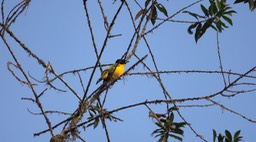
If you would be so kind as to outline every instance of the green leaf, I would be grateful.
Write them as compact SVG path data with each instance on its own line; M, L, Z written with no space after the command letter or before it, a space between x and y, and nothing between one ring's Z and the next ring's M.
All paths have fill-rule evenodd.
M249 7L252 12L255 8L255 6L253 0L249 0Z
M209 17L209 15L208 11L205 6L201 4L201 9L205 15L205 16Z
M169 134L169 136L176 139L180 141L182 141L182 137L177 136L173 134Z
M202 24L200 22L197 26L195 36L195 38L196 44L199 39L200 39L201 35L201 30Z
M239 136L241 131L239 129L234 135L234 142L238 142L242 140L242 136Z
M184 132L184 131L180 129L176 129L172 131L177 134L178 134L183 136Z
M163 125L160 123L156 122L155 124L162 129L164 129Z
M155 130L151 133L152 137L154 134L161 133L153 137L157 137L163 134L161 134L162 129L157 129Z
M218 10L216 5L214 1L209 2L211 3L211 4L208 9L209 13L211 16L216 14Z
M165 122L166 120L162 118L160 120L161 122Z
M215 3L213 3L212 6L212 10L215 15L218 11L217 7Z
M218 136L218 142L223 142L224 139L224 135L223 137L220 133Z
M212 24L212 20L205 22L201 30L201 36L203 36L203 35L210 26Z
M195 13L188 11L183 11L183 13L187 13L192 16L198 20L199 20L198 17L203 17Z
M95 123L90 123L85 127L89 127L93 125Z
M157 16L158 17L157 13L156 8L154 5L152 8L152 12L151 19L150 19L153 26L155 24L156 20Z
M244 137L241 136L239 137L235 139L234 138L234 142L238 142L242 141L242 138Z
M216 23L215 21L216 28L217 26L217 31L222 32L223 28L222 27L222 23L219 19Z
M249 8L252 12L256 7L256 1L252 0L237 0L233 3L235 4L242 3L240 2L248 3L249 1Z
M238 13L236 11L232 10L228 11L223 12L223 14L228 14L226 15L232 16L233 13Z
M99 119L95 119L94 124L94 129L98 126L99 122Z
M174 118L174 113L171 113L171 114L168 119L169 119L171 123L173 122Z
M90 118L93 118L94 115L90 112L92 111L89 111Z
M222 28L223 27L225 27L221 29L228 28L228 26L220 20Z
M228 138L228 142L232 142L232 137L231 133L227 130L225 130L225 133L227 140Z
M191 24L188 28L187 31L189 34L193 34L193 31L192 30L200 23L193 23L195 24Z
M225 11L230 10L228 9L233 9L229 6L226 6L222 9Z
M163 135L160 133L154 137L154 138L158 137Z
M90 112L93 112L94 114L98 113L93 109L90 109Z
M211 4L208 9L208 12L210 16L213 16L213 13L211 9L212 9L211 6Z
M216 140L217 134L215 130L213 128L213 142L217 141Z
M213 25L209 26L216 31L218 31L218 29Z
M234 139L238 138L240 134L241 130L238 130L234 135Z
M245 3L246 0L237 0L233 3L235 4L243 2Z
M157 2L156 6L160 12L161 11L166 17L168 17L168 13L164 6L162 4L158 3Z
M183 127L188 124L185 122L181 122L179 123L174 123L178 128Z
M233 25L233 24L232 20L228 17L223 15L222 18L226 21L231 25Z
M163 137L162 137L156 142L163 142Z
M222 8L221 2L218 0L216 0L216 4L219 10L223 9Z

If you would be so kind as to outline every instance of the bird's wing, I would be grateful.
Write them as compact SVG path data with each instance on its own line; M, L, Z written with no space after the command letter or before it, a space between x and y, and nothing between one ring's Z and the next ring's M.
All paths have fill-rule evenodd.
M108 68L104 70L101 75L101 79L106 79L108 76L109 69Z
M114 64L112 65L106 69L102 72L102 79L109 79L113 74L118 64Z

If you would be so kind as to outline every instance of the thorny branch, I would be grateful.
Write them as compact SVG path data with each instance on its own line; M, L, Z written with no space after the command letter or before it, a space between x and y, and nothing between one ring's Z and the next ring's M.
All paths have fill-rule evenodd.
M40 112L33 112L28 109L29 113L33 115L42 115L48 127L44 130L34 134L35 137L50 131L52 137L51 140L53 142L57 139L68 139L72 136L82 141L86 141L80 134L79 129L80 129L101 120L105 132L107 141L111 142L107 119L108 120L114 119L120 121L123 120L114 116L115 113L140 106L146 106L150 112L155 112L147 105L165 104L167 110L172 106L176 108L179 116L202 141L208 141L192 126L187 117L186 119L179 109L192 108L212 107L217 106L252 123L256 123L256 121L224 105L219 102L215 101L215 97L227 98L236 97L237 95L256 91L256 75L254 75L256 71L256 65L244 73L240 73L229 71L225 71L223 66L218 33L216 38L218 60L221 70L161 70L158 66L151 42L147 38L147 36L168 21L185 24L192 23L194 21L178 20L173 20L174 17L178 15L183 11L203 1L199 0L189 5L182 8L167 18L157 18L160 22L148 30L150 18L152 15L152 6L156 1L152 0L150 6L143 7L140 1L135 0L131 1L122 0L111 21L108 21L109 15L105 13L105 7L101 0L97 1L99 7L98 11L101 15L103 20L103 24L101 23L105 30L104 41L100 48L97 44L94 26L91 21L92 13L91 15L87 0L83 0L83 6L92 43L92 47L97 59L94 65L79 69L57 73L54 68L49 62L47 63L31 50L12 32L11 27L16 20L28 7L31 1L29 0L23 0L16 5L6 14L7 10L5 9L6 1L2 0L1 5L1 20L0 25L1 29L0 34L2 40L14 61L7 62L7 68L15 79L19 82L29 87L34 97L23 97L22 100L28 100L35 104L39 108ZM111 33L120 16L121 10L126 8L129 15L126 15L133 26L129 44L125 50L122 58L129 60L133 57L137 60L122 76L128 77L131 76L150 76L156 79L163 91L159 94L164 95L165 99L146 100L141 102L131 104L110 110L108 110L98 102L98 104L95 103L105 91L110 89L115 84L117 80L107 84L103 84L96 89L92 91L92 83L96 71L99 67L102 73L102 68L111 64L101 64L100 60L109 42L117 36L112 36ZM195 74L221 74L225 86L222 89L211 94L206 94L202 96L173 99L166 87L166 82L162 81L161 75L182 74L186 73ZM65 93L65 91L52 84L58 81L67 88L67 92L73 95L78 101L77 109L72 114L65 111L49 110L43 108L48 104L42 104L40 99L47 96L43 94L50 92L49 88ZM44 73L44 79L40 80L33 77L29 73L25 73L28 69L23 66L23 62L17 56L15 52L15 47L9 46L11 41L7 40L7 36L11 37L27 55L38 62ZM72 86L71 82L64 80L64 76L70 76L74 74L78 75L79 82L84 95L80 95ZM51 114L60 114L67 117L53 126L51 121L47 116ZM146 56L140 58L137 53L142 47L140 46L141 40L146 45L146 54L150 54L150 61L145 61ZM135 21L133 10L131 5L136 6L140 9L146 9L139 20ZM131 72L138 64L142 64L149 71L145 72ZM79 73L91 70L88 82L84 82L83 76ZM54 134L55 129L63 125L63 129L60 133ZM208 104L188 104L191 102L196 102L198 101L204 101ZM39 91L38 86L44 86L43 91ZM244 82L243 79L251 79L251 82ZM250 87L244 90L243 86ZM231 76L236 78L232 81ZM148 63L151 62L153 66ZM85 116L90 115L90 117Z

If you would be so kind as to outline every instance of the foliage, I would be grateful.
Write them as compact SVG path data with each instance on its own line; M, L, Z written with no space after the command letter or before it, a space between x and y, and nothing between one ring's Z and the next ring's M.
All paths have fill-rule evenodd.
M165 7L160 3L156 1L154 1L148 9L149 10L151 10L147 17L149 20L150 18L150 20L153 26L155 24L157 17L158 19L158 15L157 11L161 12L162 13L167 17L168 17L168 13ZM137 14L136 13L135 19L137 19L142 15L147 12L147 8L151 1L152 0L146 0L145 3L145 8L140 10Z
M157 141L160 142L168 142L168 138L170 137L176 139L180 141L182 141L182 137L184 133L185 132L181 129L187 124L184 122L174 122L174 114L175 113L171 112L168 117L167 117L164 119L160 119L160 121L156 122L155 121L155 125L159 128L155 130L154 130L151 135L155 135L155 137L159 137L161 138Z
M120 119L117 118L108 113L109 112L105 109L102 110L102 108L98 102L97 105L93 108L88 109L88 112L90 116L86 119L90 122L85 126L83 127L86 128L93 126L94 130L98 125L101 120L101 122L102 126L105 127L105 121L107 120L117 122L119 120L120 122Z
M251 11L255 10L256 6L256 0L236 0L234 3L234 4L243 3L241 2L245 3L249 3L249 8Z
M195 29L195 32L194 37L196 42L204 35L208 28L211 28L217 31L218 32L222 32L224 29L229 27L224 23L225 20L228 24L233 25L232 19L229 17L234 13L236 13L236 11L232 10L232 9L226 2L222 0L218 0L214 1L215 0L209 0L210 5L207 9L204 5L201 4L201 10L203 13L203 15L199 15L199 14L188 11L184 11L183 13L187 13L195 18L198 21L192 24L188 27L188 32L189 34L193 34L193 30Z
M235 133L233 137L232 138L232 134L227 130L225 130L225 135L222 135L220 132L217 137L217 133L213 128L213 142L215 142L217 139L217 142L237 142L242 141L242 136L240 136L240 132L242 131L239 130Z

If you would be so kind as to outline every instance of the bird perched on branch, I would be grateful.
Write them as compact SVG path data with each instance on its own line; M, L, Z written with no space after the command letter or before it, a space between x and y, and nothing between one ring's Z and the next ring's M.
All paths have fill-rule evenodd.
M108 81L113 81L115 80L123 74L125 67L125 66L128 61L124 59L120 59L116 60L115 64L114 64L110 66L102 72L101 77L97 80L96 84L97 84L101 81L103 80L103 83L110 82Z

